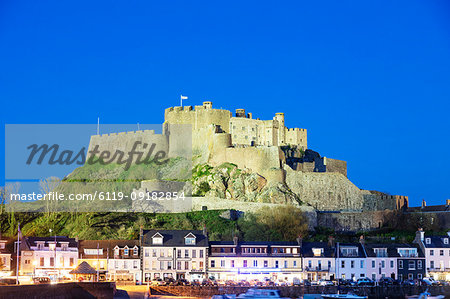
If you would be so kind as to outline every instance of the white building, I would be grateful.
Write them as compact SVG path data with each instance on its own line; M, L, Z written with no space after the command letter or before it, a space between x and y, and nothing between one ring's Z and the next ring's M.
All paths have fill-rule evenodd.
M12 274L11 264L12 256L12 249L10 245L14 245L12 243L7 240L0 240L0 277L5 276L11 276Z
M425 255L426 263L426 275L432 277L437 280L445 280L450 281L450 234L441 236L425 236L425 233L420 229L416 234L415 242L418 243Z
M208 246L208 239L205 231L185 230L149 230L143 232L141 237L143 254L142 260L143 264L143 280L144 282L160 278L186 279L191 281L194 280L201 280L206 278L206 267Z
M335 256L336 250L333 243L319 242L302 242L301 251L302 251L303 279L307 279L310 281L317 281L321 279L330 280L334 280L336 277L336 261Z
M267 279L280 283L292 283L294 278L301 279L302 275L302 271L300 245L296 242L238 242L236 237L234 241L226 242L220 241L210 242L210 254L208 260L208 276L217 280L224 281L228 280L239 281L243 280L248 281L254 280L263 281Z
M108 276L109 280L116 281L133 281L134 283L142 281L141 261L140 259L139 240L110 240L112 251L112 255L108 262Z
M337 243L336 264L336 274L337 278L357 280L366 276L366 261L367 263L366 255L364 249L360 243Z
M366 270L366 277L371 279L377 281L381 278L390 277L394 279L398 279L397 270L397 262L399 255L396 244L365 244L364 247L367 255Z
M68 273L77 266L78 254L78 242L76 239L63 236L56 236L54 237L24 237L21 242L20 251L20 263L19 274L37 277L49 277L53 280L73 277Z

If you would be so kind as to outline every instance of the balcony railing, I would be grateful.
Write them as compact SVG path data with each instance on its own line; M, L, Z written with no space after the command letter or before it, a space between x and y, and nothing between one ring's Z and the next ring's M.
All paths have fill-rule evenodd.
M325 267L321 267L315 266L317 267L305 267L305 271L312 272L329 272L330 270L330 268Z

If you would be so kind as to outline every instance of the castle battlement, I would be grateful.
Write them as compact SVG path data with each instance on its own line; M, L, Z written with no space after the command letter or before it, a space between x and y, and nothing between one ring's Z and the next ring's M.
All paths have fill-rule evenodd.
M97 135L93 135L90 137L101 138L105 138L109 137L126 135L147 134L155 134L155 131L153 130L135 130L137 131L132 131L113 133L109 133Z

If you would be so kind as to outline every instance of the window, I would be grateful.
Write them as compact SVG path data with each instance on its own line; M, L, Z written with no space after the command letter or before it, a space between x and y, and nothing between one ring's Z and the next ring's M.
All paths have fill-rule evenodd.
M331 269L331 261L329 259L328 264L328 269Z
M277 259L275 262L275 268L278 268L279 266L279 262Z
M181 251L179 248L177 251L177 258L181 258Z
M193 237L186 237L185 240L185 244L188 245L195 245L195 238Z
M425 241L426 244L431 244L431 238L426 238Z
M161 237L153 237L152 240L152 244L159 245L163 244L163 238Z
M403 260L399 260L398 263L398 267L399 269L403 269Z
M247 267L247 260L243 260L243 267Z
M115 262L115 269L118 269L119 267L117 259Z
M264 260L264 268L267 268L268 266L268 261L266 260Z
M253 260L253 267L258 267L258 265L257 260Z
M225 260L221 260L220 263L221 261L221 267L224 268L225 266Z
M203 258L204 252L202 248L199 252L199 258Z
M372 264L371 262L372 266L372 268L375 268L375 264L376 264L375 260L372 260Z
M398 252L401 257L416 257L418 256L416 248L405 248L403 249L398 249Z
M63 251L67 251L68 247L68 244L61 244L61 250Z
M394 262L392 259L390 262L390 268L393 268L394 266Z
M417 262L417 267L418 269L422 269L422 262L423 261L419 260Z
M430 250L430 256L434 256L434 250Z
M177 269L179 270L183 269L181 267L181 261L177 261ZM211 265L215 264L214 263L214 261L211 261Z
M310 260L308 260L308 267L311 268L312 266L312 261Z
M284 268L288 268L288 263L285 259L284 264Z
M360 263L360 268L363 269L364 267L364 260L361 260Z
M5 243L0 243L0 249L5 249Z
M449 242L448 238L444 238L443 240L444 244L449 244Z
M196 258L196 257L197 253L196 255L196 250L192 250L192 258Z
M189 262L187 261L185 261L185 269L188 270L189 268Z
M415 261L413 260L409 260L408 265L408 270L415 270Z
M385 268L385 262L383 259L381 262L381 268Z
M430 261L430 268L432 268L433 270L434 266L434 261Z
M318 270L321 270L321 262L319 259L318 264L318 268L317 266Z
M173 269L172 268L172 261L168 261L167 268L169 270Z
M312 251L313 251L313 255L316 256L322 256L323 252L323 248L313 248Z
M297 262L295 259L293 262L293 266L294 268L297 267Z
M354 268L354 262L355 261L351 260L351 268Z
M43 267L44 265L44 257L41 257L40 260L40 266Z
M50 245L49 243L49 249L50 251L54 251L56 247L56 244L55 243L51 243Z
M375 248L374 251L377 257L387 257L387 249L385 248Z
M343 259L341 262L341 268L345 268L345 262Z
M417 278L420 279L422 279L422 274L418 273L420 274L417 274Z
M444 250L440 250L440 256L443 256L444 254Z
M376 274L374 273L372 273L372 280L375 281L376 281Z
M53 267L54 267L55 264L54 257L50 257L50 266Z
M235 265L235 261L233 260L231 260L231 266L233 269Z
M64 268L64 257L60 257L60 267Z
M358 254L358 249L355 247L351 247L347 248L343 247L342 249L341 247L341 252L342 256L350 257L351 256L357 256Z
M128 256L129 252L129 250L130 249L126 248L124 250L124 255Z
M204 265L204 263L205 262L201 261L199 263L199 268L202 269L203 269Z
M134 261L133 262L133 267L134 269L138 269L138 261L136 260Z
M138 255L138 249L136 246L133 250L133 255Z

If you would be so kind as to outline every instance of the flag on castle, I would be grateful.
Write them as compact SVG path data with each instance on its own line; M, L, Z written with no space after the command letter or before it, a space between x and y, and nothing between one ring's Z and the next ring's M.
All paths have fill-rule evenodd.
M183 106L182 102L184 101L182 100L186 100L189 98L186 96L180 95L180 102L181 100L180 106L182 107Z

